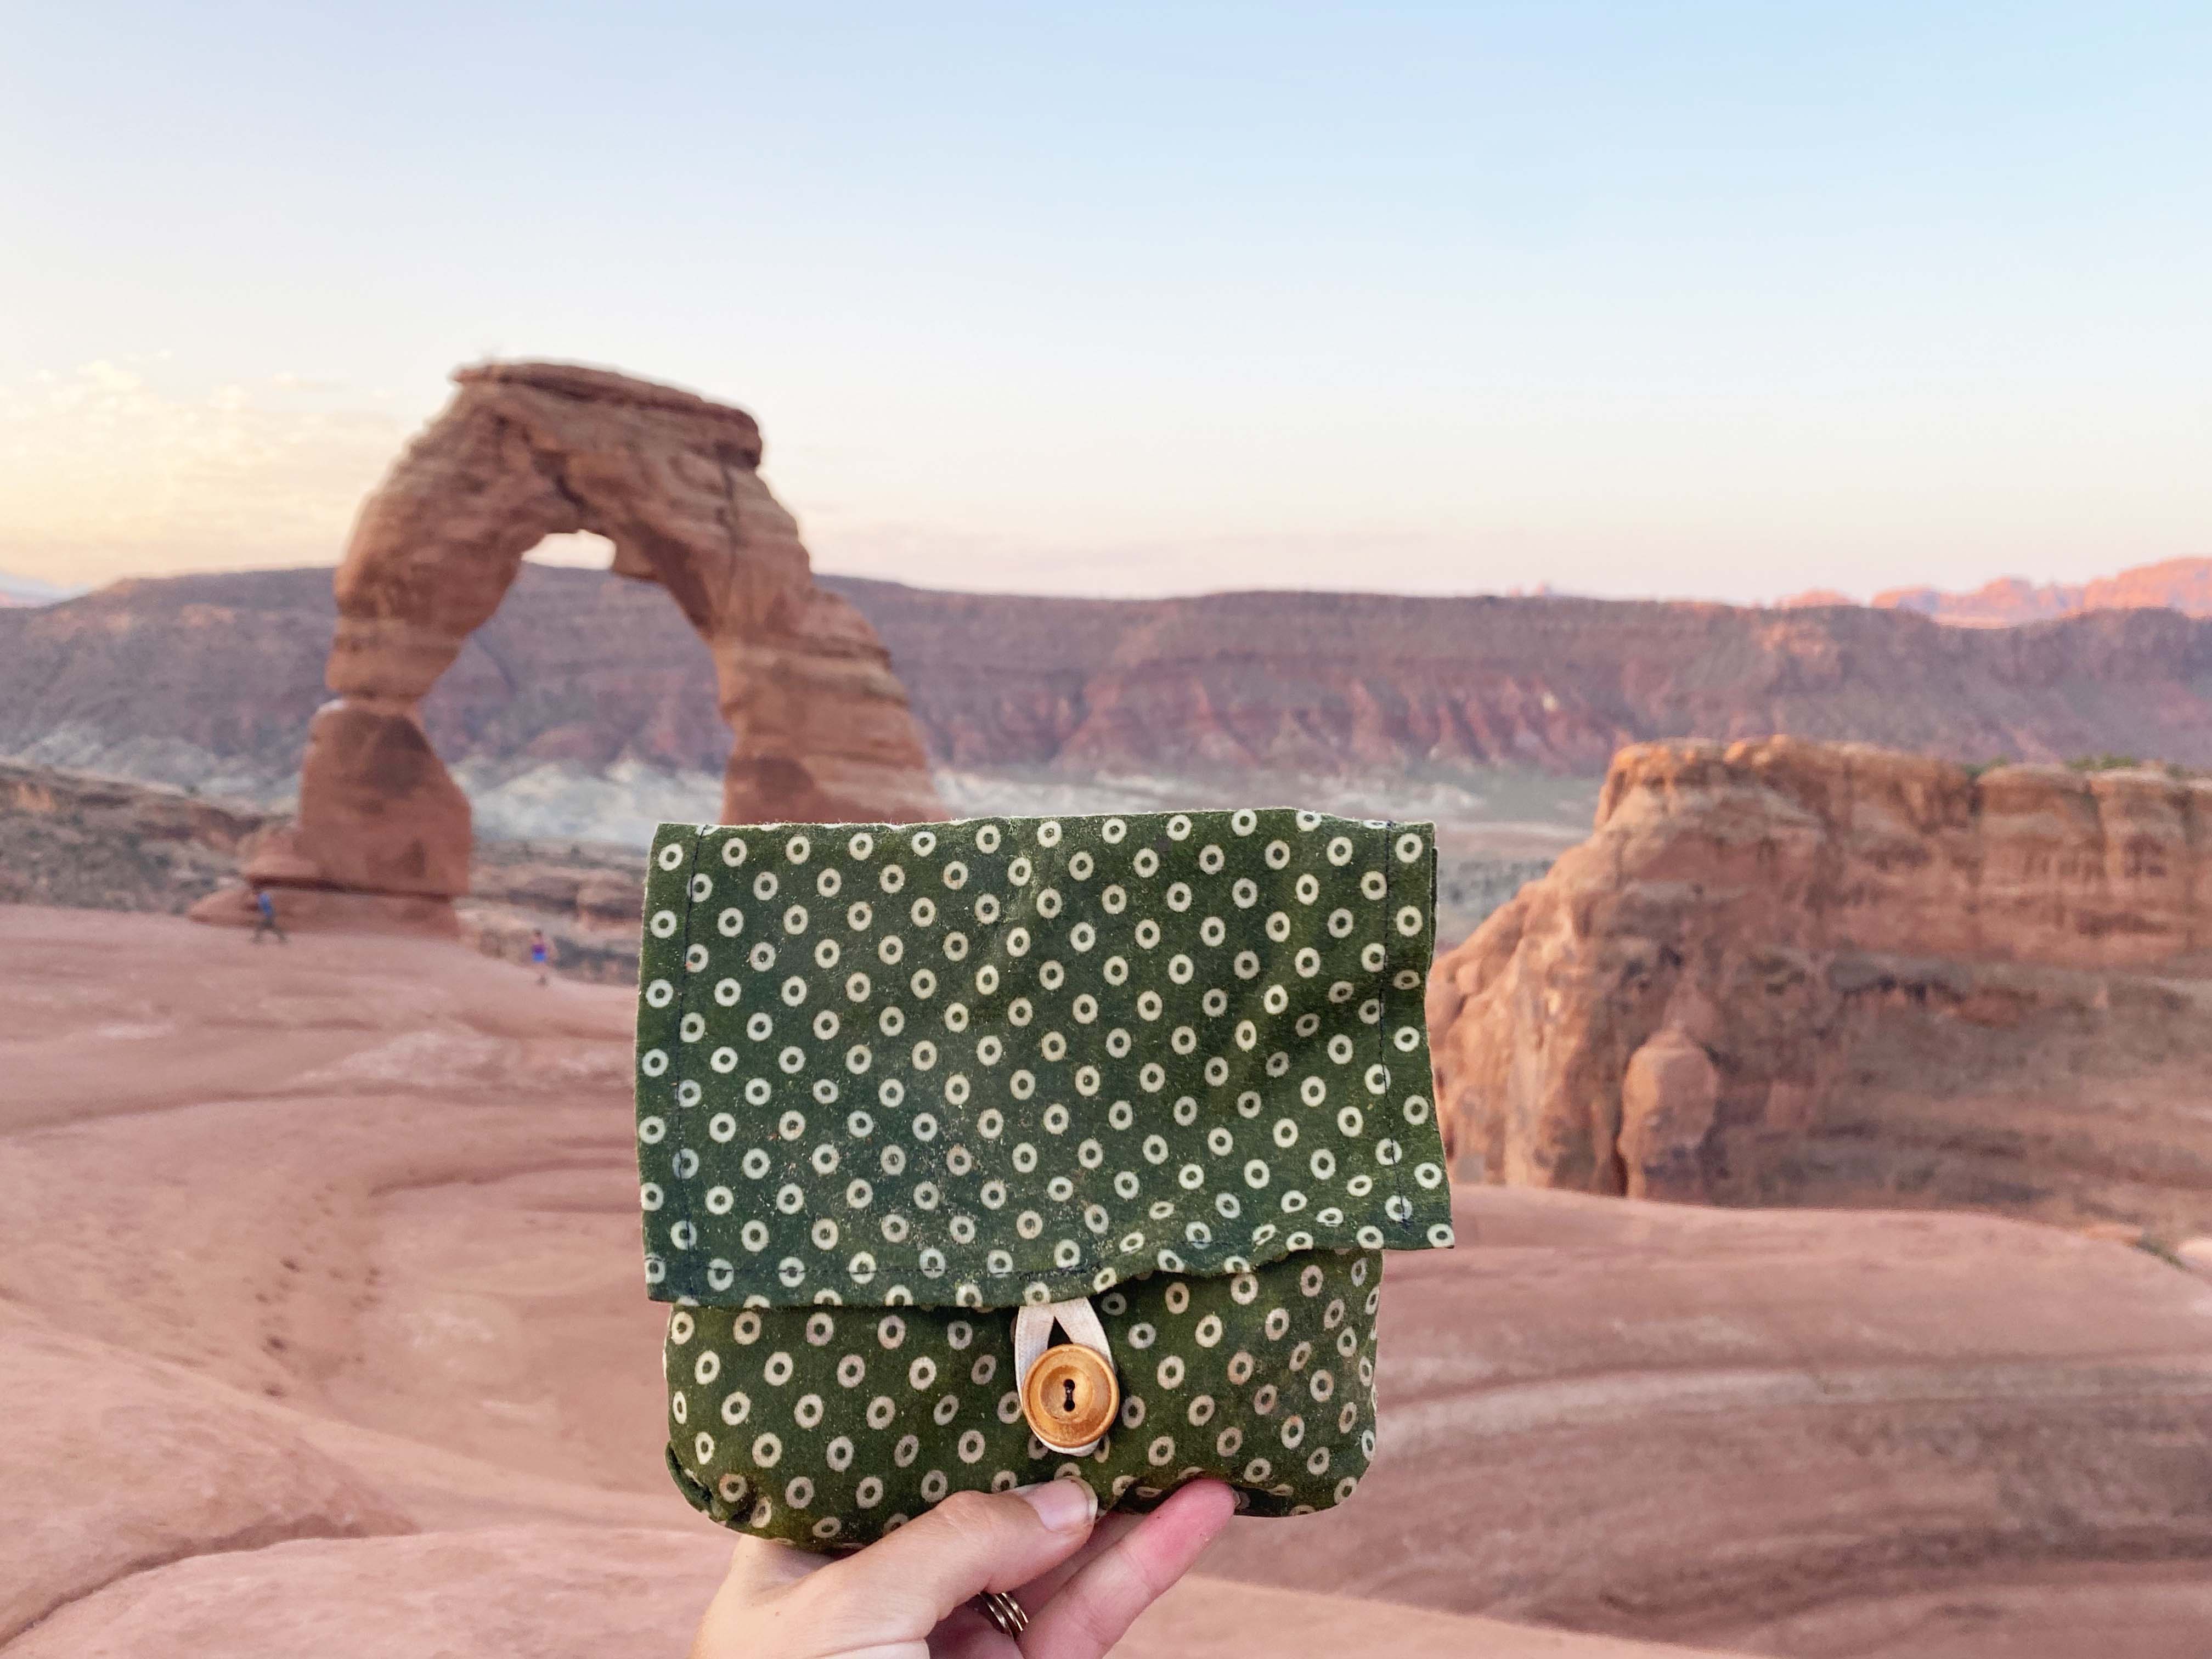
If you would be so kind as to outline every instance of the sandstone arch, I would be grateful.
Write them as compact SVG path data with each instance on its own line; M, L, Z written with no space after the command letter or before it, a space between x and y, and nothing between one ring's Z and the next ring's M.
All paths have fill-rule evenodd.
M527 551L549 535L586 530L613 543L617 574L663 586L714 654L720 711L734 733L721 805L725 821L942 818L908 701L872 628L846 601L816 586L793 521L758 477L762 436L748 413L672 388L601 370L546 362L491 362L457 370L458 392L364 503L335 580L339 616L325 678L336 696L313 720L303 762L296 824L266 842L246 866L249 880L382 899L386 915L419 925L467 890L471 828L467 802L427 741L419 702L501 600ZM324 906L372 921L376 905Z

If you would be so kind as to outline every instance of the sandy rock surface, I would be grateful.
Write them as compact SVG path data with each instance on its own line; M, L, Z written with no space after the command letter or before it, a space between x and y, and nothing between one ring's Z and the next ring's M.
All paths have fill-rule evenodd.
M728 1553L714 1537L682 1537L662 1530L524 1525L348 1541L301 1540L258 1549L201 1554L137 1574L74 1604L6 1649L9 1659L135 1659L155 1653L227 1656L225 1659L290 1659L316 1650L342 1651L354 1659L489 1659L510 1655L574 1659L683 1652L701 1605L723 1572Z
M303 938L282 949L170 919L13 907L0 917L0 1653L537 1656L681 1652L729 1547L668 1490L659 1464L659 1315L641 1296L627 1084L629 998L620 989L534 977L458 946L394 938ZM2166 1659L2203 1630L2212 1538L2212 1285L2139 1249L1972 1217L1734 1213L1517 1190L1462 1193L1463 1249L1395 1262L1383 1314L1384 1444L1373 1482L1340 1512L1294 1522L1245 1522L1131 1636L1131 1655L1486 1655L1625 1659L1672 1642L1778 1655L2074 1657Z
M281 1411L175 1368L143 1360L125 1346L70 1337L39 1322L10 1316L0 1321L0 1395L9 1411L0 1441L0 1535L8 1539L8 1571L0 1576L0 1641L20 1632L59 1607L121 1577L203 1552L248 1552L295 1538L354 1538L410 1529L406 1516L355 1472L313 1447Z
M1867 1643L1893 1600L1972 1604L1987 1585L2033 1595L1992 1597L1976 1653L2059 1657L2081 1650L2043 1632L2051 1610L2106 1570L2126 1569L2180 1610L2212 1586L2212 1298L2191 1275L2142 1251L2038 1226L1966 1216L1731 1211L1570 1198L1534 1189L1460 1189L1461 1250L1392 1259L1383 1306L1383 1455L1354 1504L1306 1521L1291 1551L1249 1528L1210 1557L1212 1572L1567 1626L1792 1655L1917 1654L1908 1620L1893 1644Z

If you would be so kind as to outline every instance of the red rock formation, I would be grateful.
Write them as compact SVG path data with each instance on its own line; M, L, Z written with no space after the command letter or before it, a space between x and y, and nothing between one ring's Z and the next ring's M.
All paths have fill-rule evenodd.
M1813 609L1853 605L1858 603L1843 592L1829 588L1818 588L1803 591L1773 602L1775 608L1779 610Z
M2077 614L2087 608L2081 584L2033 584L2017 577L1996 579L1973 591L1957 594L1923 586L1885 590L1875 595L1871 602L1875 608L1903 610L1927 616L1947 625L1969 627L2006 627Z
M1605 783L1595 833L1436 964L1429 994L1439 1091L1459 1174L1492 1181L1734 1202L1961 1203L2060 1220L2129 1219L2183 1235L2212 1226L2212 1137L2191 1104L2211 1048L2194 982L2176 978L2212 948L2212 782L2155 773L2007 766L1977 775L1950 763L1869 748L1777 740L1645 745L1623 750Z
M665 587L713 653L720 706L737 739L726 767L723 812L728 821L940 817L918 737L882 646L851 605L815 586L793 521L760 480L761 435L750 416L683 392L599 370L547 363L490 363L458 371L459 392L364 505L335 583L339 617L325 676L337 699L318 713L308 732L296 826L248 863L250 881L412 902L442 902L467 890L469 804L431 749L420 702L501 603L528 550L549 535L588 530L614 543L616 574ZM210 904L207 920L234 919L235 897Z
M1719 1090L1718 1075L1705 1047L1680 1028L1667 1027L1648 1040L1630 1057L1621 1083L1621 1127L1617 1140L1624 1169L1626 1195L1633 1198L1702 1198L1704 1180L1694 1155L1715 1126Z

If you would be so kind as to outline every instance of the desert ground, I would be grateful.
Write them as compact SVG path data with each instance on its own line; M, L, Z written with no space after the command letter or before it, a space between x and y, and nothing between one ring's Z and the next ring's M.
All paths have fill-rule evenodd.
M639 1280L628 1084L629 993L532 974L451 943L320 934L280 946L174 918L15 905L0 915L0 1401L11 1426L0 1439L0 1650L9 1659L139 1654L298 1655L342 1634L349 1655L547 1656L680 1653L730 1547L669 1490L659 1462L659 1319ZM2205 1652L2212 1584L2212 1285L2142 1250L2022 1223L1962 1215L1723 1211L1494 1187L1460 1193L1461 1249L1394 1261L1383 1313L1383 1450L1371 1481L1344 1510L1298 1521L1243 1521L1126 1643L1127 1654L1612 1656L1721 1650L1839 1659L2177 1659Z

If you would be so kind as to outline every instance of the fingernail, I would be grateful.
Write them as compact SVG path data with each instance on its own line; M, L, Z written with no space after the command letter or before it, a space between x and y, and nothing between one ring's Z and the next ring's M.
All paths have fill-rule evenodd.
M1077 1480L1057 1479L1016 1489L1014 1495L1030 1504L1047 1528L1056 1531L1087 1528L1097 1515L1097 1495L1087 1485Z

